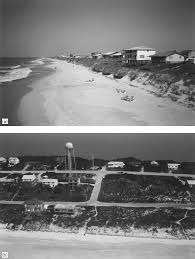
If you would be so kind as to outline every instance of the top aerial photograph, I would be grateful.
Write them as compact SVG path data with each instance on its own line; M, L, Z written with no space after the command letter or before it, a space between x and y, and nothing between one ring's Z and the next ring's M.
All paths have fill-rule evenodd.
M195 125L195 0L61 0L0 0L0 126L191 126Z

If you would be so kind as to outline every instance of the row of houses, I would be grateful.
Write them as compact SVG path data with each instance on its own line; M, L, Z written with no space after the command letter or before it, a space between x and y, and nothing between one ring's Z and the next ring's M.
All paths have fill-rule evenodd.
M152 171L156 172L161 171L172 173L170 172L178 171L179 167L180 167L180 163L172 162L163 163L163 165L160 163L156 161L147 161L141 162L143 161L132 161L129 163L128 164L123 162L124 161L111 161L107 163L106 169L112 171L116 170L120 170L125 169L131 171L141 171L143 172Z
M158 52L153 48L151 48L143 46L138 46L140 47L135 47L127 49L124 49L120 52L108 52L103 54L96 52L91 53L91 58L95 59L99 59L102 58L115 60L119 62L122 62L128 64L144 64L150 62L155 63L153 64L160 63L179 63L186 62L195 63L195 51L193 50L184 50L180 52L175 51L177 50L162 52Z

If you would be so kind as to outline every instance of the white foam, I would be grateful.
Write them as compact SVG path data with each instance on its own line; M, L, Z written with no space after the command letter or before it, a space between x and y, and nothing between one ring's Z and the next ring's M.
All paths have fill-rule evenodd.
M18 65L14 66L0 66L0 70L3 70L1 69L6 70L11 70L16 69L21 67L21 65Z
M20 79L28 77L28 75L33 71L29 68L18 68L14 69L8 70L6 74L4 75L0 75L0 83L9 82Z
M43 65L44 63L42 59L37 59L30 62L30 63L34 65Z

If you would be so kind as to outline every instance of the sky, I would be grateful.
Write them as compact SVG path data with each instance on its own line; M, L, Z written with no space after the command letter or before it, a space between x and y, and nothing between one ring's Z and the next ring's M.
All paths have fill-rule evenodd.
M191 49L195 48L195 35L192 35L195 15L195 0L92 0L1 0L3 11L3 27L3 39L4 47L3 56L52 56L64 53L86 54L95 51L103 51L121 50L124 48L140 45L144 45L155 48L161 51L175 49L179 50L184 49Z
M72 142L75 149L75 155L85 158L91 159L93 154L95 158L108 159L126 157L132 156L144 160L171 159L179 162L186 161L195 161L195 134L141 134L132 133L126 134L107 134L84 133L64 134L60 133L40 134L22 133L12 134L14 133L8 134L2 133L0 136L0 156L36 155L64 155L65 151L65 142Z
M2 0L0 0L0 58L3 54L3 32L2 34L3 28L3 11L2 4Z

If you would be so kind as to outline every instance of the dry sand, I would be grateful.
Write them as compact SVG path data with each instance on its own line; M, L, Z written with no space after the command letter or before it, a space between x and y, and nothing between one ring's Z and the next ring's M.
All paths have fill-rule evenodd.
M153 259L158 258L164 258L169 259L174 258L181 259L186 258L190 259L194 258L195 252L195 245L194 241L178 240L165 240L141 238L110 237L102 236L83 236L76 234L34 232L0 230L0 251L9 251L9 258L18 259L31 259L35 258L44 259L59 258L57 259L66 258L85 258L83 259L92 258L113 258L111 259L120 258L126 259L149 258Z
M97 73L93 72L88 68L58 60L55 60L51 67L56 68L56 72L49 76L33 83L29 86L32 90L23 97L20 103L18 111L18 115L22 125L36 125L81 126L116 126L163 125L195 125L195 112L185 107L183 107L167 99L163 99L155 96L135 87L131 87L127 79L115 80ZM130 102L120 100L124 95L135 96L134 101ZM126 90L126 94L117 93L116 89ZM47 118L43 124L43 117ZM93 77L94 81L89 82Z

